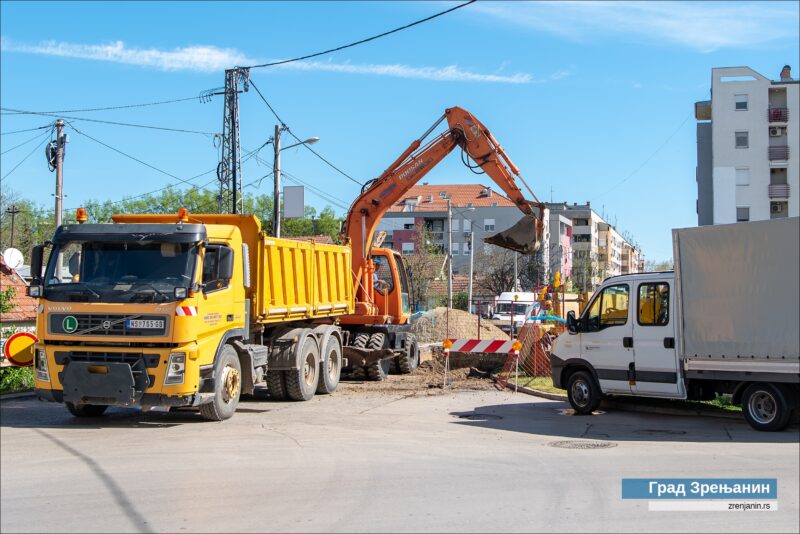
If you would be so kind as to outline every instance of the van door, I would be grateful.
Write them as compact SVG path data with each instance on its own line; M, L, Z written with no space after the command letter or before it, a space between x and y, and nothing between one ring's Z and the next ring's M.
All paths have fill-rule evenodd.
M597 293L586 309L581 319L581 357L592 365L597 374L603 393L631 393L629 382L629 372L632 368L634 356L631 346L633 331L632 322L629 317L630 286L627 282L607 286Z
M683 396L678 379L678 360L675 346L674 311L674 295L669 280L643 281L638 283L636 294L636 319L633 326L635 375L635 383L632 388L634 393L644 395L673 396Z

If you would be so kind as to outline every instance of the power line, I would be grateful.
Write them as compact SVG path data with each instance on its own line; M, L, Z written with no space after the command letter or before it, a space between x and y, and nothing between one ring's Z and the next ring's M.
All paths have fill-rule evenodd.
M19 130L0 133L0 135L8 135L12 134L21 133L50 128L52 127L52 123L50 124L44 125L39 127Z
M125 109L152 106L175 103L193 100L198 100L202 102L203 98L207 98L215 95L216 93L205 91L203 93L205 97L196 96L170 100L145 103L94 108L44 111L35 112L27 111L9 111L2 114L36 114L47 113L51 114L58 113L65 113L88 112Z
M78 129L73 125L67 121L65 121L75 132L86 137L107 148L139 163L160 173L179 181L193 186L193 184L187 180L170 173L152 165L144 161L107 144L93 137Z
M182 133L186 133L203 135L211 138L216 133L210 132L200 131L165 127L121 122L95 119L77 117L51 113L47 112L40 112L26 111L25 113L29 114L61 118L68 118L75 121L83 121L114 125L141 128L175 132ZM0 108L3 110L8 110L11 108ZM13 111L20 111L18 110L10 110Z
M41 133L38 133L33 137L29 139L24 142L19 144L0 153L0 155L3 155L13 150L31 142L37 139L38 139L44 135L48 135L49 132L43 132L45 133L39 132Z
M10 175L26 161L31 155L48 141L48 137L45 137L38 145L21 160L18 164L2 177L2 180L4 180Z
M250 85L254 88L261 99L267 106L278 121L294 139L316 156L332 168L353 182L361 186L365 185L340 169L313 149L306 143L305 143L287 127L285 123L269 103L255 84L251 78L249 81Z
M622 180L605 191L596 196L591 200L595 200L605 195L623 184L649 163L669 142L683 127L688 120L693 116L693 112L688 115L678 127L655 151L650 154L646 160L627 176Z
M474 3L477 0L469 0L469 1L425 18L380 34L345 45L319 52L291 59L283 60L246 67L250 69L275 66L303 60L335 52L369 42L426 22Z

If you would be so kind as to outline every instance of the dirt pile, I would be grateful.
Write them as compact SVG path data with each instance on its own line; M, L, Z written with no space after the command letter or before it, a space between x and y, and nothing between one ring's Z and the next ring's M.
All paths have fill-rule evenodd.
M438 343L447 338L460 339L500 339L505 340L509 339L508 335L492 324L487 320L480 320L480 334L478 326L478 316L459 310L449 309L449 330L448 326L448 310L444 307L439 307L422 316L413 323L412 330L420 343Z

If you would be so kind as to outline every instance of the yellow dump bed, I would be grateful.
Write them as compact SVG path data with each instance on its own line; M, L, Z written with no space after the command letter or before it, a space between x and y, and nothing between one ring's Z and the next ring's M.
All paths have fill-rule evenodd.
M253 309L259 322L273 323L291 320L324 318L353 313L353 279L351 273L351 247L262 236L257 257L257 271L254 278Z

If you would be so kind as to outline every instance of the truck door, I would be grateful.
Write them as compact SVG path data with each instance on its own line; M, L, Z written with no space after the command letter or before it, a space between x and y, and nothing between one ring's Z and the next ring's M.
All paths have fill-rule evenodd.
M643 281L638 283L636 295L636 320L633 326L635 377L634 393L644 395L679 396L678 369L677 353L675 348L674 309L673 304L674 298L669 281Z
M581 318L581 357L593 366L597 374L603 393L630 393L629 376L634 360L632 345L633 326L629 316L630 286L626 282L607 286L597 293Z

